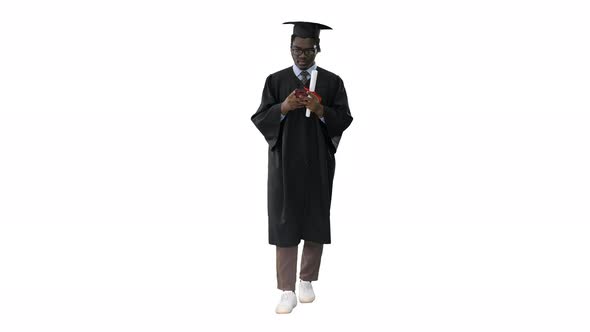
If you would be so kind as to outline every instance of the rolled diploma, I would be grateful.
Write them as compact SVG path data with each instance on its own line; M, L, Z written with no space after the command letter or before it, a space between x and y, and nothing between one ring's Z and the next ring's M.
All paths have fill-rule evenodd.
M318 71L314 69L311 73L310 91L315 91L316 83L317 79ZM306 117L310 117L310 112L311 112L309 108L307 108L306 111ZM311 97L312 96L308 97L311 98Z

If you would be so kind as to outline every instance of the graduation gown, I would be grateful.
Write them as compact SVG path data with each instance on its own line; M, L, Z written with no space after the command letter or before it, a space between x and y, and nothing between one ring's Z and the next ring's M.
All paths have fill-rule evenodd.
M281 247L297 246L302 239L325 244L331 243L330 228L330 211L335 164L335 155L343 132L351 123L353 119L349 109L346 92L341 78L335 74L317 66L318 76L315 90L322 98L325 124L313 111L307 119L305 107L289 111L281 122L280 105L292 91L303 86L291 66L267 77L263 91L260 106L251 119L268 143L268 215L269 243Z

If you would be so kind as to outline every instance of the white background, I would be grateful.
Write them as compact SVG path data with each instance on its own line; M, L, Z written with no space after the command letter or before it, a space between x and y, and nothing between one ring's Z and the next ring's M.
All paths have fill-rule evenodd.
M0 11L0 331L293 331L302 329L324 331L588 331L590 302L590 174L590 81L589 12L582 1L362 1L340 2L216 1L2 1ZM258 107L265 77L292 64L288 49L292 26L280 24L293 19L325 23L334 29L321 34L322 51L315 62L343 78L354 120L345 132L337 153L332 208L332 244L325 246L319 280L314 283L317 299L313 304L299 304L289 316L273 313L281 293L276 288L275 248L269 244L266 213L267 143L250 119Z

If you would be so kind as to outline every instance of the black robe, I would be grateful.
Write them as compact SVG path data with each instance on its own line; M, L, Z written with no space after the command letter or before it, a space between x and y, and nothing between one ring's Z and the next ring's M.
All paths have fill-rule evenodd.
M324 124L313 111L307 119L305 107L288 112L281 122L280 105L293 90L303 85L290 67L267 76L260 106L251 119L268 143L268 191L269 243L280 247L297 246L302 239L325 244L331 243L330 228L330 212L332 189L335 167L335 155L343 132L353 121L348 105L347 96L342 79L335 74L319 67L315 91L322 97L321 103L324 107Z

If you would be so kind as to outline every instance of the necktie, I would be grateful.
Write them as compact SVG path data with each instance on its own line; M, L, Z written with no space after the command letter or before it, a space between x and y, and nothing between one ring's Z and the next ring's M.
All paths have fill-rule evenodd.
M301 81L305 87L309 79L309 73L305 70L301 72L301 77L302 77Z

